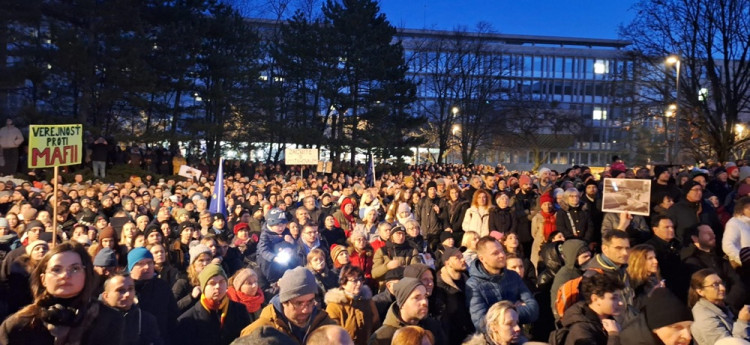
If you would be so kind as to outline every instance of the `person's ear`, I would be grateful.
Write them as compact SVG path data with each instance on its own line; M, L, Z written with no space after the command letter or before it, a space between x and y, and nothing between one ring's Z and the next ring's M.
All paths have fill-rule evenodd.
M45 273L41 273L40 276L40 282L42 286L46 288L45 277L46 274Z

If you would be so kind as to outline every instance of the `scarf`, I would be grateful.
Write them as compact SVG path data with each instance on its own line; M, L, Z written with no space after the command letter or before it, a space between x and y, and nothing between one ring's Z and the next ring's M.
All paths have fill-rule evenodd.
M551 233L555 231L556 229L556 213L547 213L543 211L540 212L544 219L543 230L544 238L547 239Z
M201 294L200 301L201 305L210 313L216 311L220 311L220 328L223 328L224 323L228 310L229 303L229 299L225 296L219 304L211 299L206 298L205 295Z
M255 296L249 296L237 290L232 286L230 286L227 291L227 294L231 300L240 303L244 305L249 313L254 313L258 311L261 307L264 300L264 294L261 289L257 289L257 292Z

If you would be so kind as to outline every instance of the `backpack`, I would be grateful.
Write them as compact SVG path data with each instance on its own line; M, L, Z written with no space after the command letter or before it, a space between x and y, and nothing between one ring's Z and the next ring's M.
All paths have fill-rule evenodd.
M569 328L568 327L565 327L554 330L550 333L548 341L549 345L562 345L565 343L567 336L569 332Z
M561 285L557 292L557 296L554 302L554 309L560 319L562 318L564 311L581 299L579 289L581 281L586 272L593 271L603 275L604 271L600 268L588 268L581 276L568 281Z

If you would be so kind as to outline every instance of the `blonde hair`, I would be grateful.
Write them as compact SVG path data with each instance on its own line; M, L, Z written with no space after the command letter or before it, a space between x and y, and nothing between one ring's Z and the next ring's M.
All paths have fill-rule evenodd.
M507 300L503 300L496 303L491 306L488 310L486 315L484 319L485 328L490 337L494 341L498 341L494 337L496 327L505 323L506 311L511 310L516 311L514 304Z
M469 249L473 249L469 247L469 243L474 240L478 238L479 238L479 234L477 232L473 231L465 231L463 235L461 242L461 246L466 248ZM474 249L476 249L476 248L472 248Z

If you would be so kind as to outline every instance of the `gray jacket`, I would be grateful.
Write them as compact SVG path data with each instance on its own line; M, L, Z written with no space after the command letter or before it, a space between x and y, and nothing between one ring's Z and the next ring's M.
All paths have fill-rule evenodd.
M694 321L691 327L691 332L697 345L712 345L721 338L730 337L739 338L750 341L750 329L747 322L738 320L733 322L734 318L731 312L725 308L721 308L705 299L701 298L692 309Z

